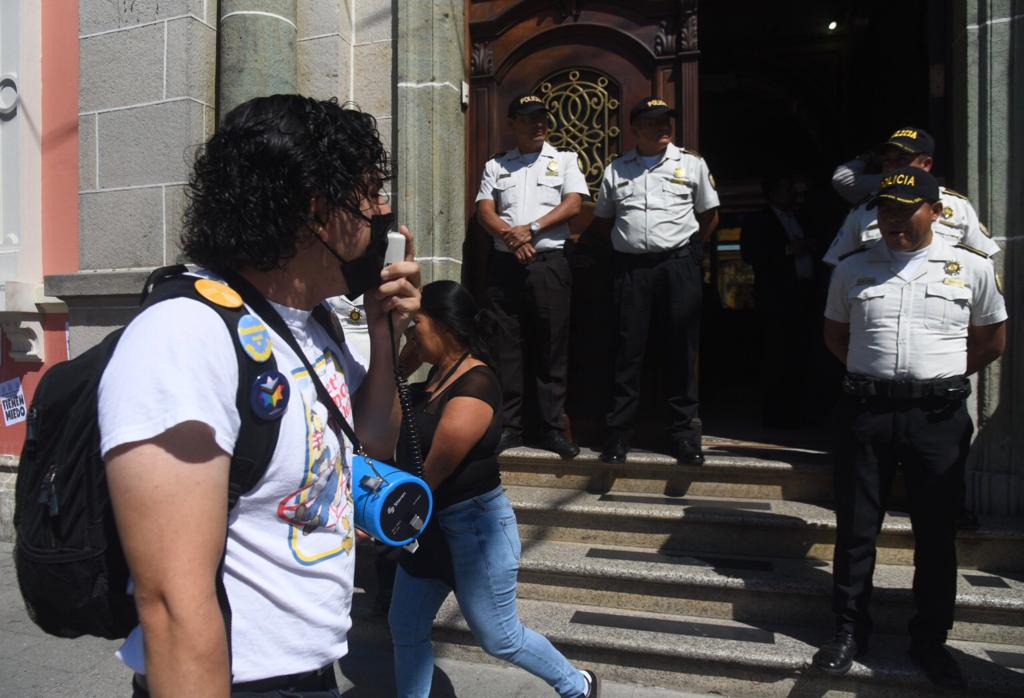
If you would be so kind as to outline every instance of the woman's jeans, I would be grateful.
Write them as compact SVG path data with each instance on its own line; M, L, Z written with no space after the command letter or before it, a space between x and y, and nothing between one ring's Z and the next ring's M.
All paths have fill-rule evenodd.
M515 514L501 486L490 492L453 505L435 514L450 546L459 606L478 643L490 655L510 662L545 680L563 697L583 696L585 689L585 679L548 640L522 625L517 613L516 590L521 546ZM434 666L430 636L433 619L451 589L440 580L416 578L399 568L395 581L389 619L394 645L396 684L399 698L425 698L429 696Z

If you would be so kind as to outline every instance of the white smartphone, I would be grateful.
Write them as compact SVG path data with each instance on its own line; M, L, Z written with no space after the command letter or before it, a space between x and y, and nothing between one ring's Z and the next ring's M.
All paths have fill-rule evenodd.
M384 261L384 265L386 266L396 262L404 261L405 255L406 238L399 232L395 231L389 231L387 235L387 246Z

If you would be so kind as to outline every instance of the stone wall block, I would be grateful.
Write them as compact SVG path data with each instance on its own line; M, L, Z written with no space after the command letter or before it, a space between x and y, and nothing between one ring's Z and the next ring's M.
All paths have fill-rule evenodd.
M164 253L163 242L164 218L161 187L80 194L80 263L82 269L102 269L158 266L163 263Z
M97 115L91 114L79 118L78 125L79 153L79 190L85 190L97 188L96 177L96 125Z
M164 246L164 264L174 264L184 262L181 246L181 235L183 228L183 216L187 202L186 186L164 186L164 223L165 227Z
M80 45L81 77L79 95L80 111L84 112L150 102L162 99L164 86L164 27L162 22L134 29L82 39Z
M388 41L392 39L392 29L395 0L360 0L355 4L356 16L356 43L361 44L380 41Z
M393 42L385 42L376 44L358 45L354 47L355 75L353 99L362 110L378 116L391 116L393 108L393 87L395 83L393 63Z
M78 0L80 33L86 35L98 32L129 27L149 22L190 14L203 17L204 0ZM216 0L208 0L207 5L215 5ZM43 0L48 3L54 0Z
M393 142L394 119L390 117L381 117L377 119L377 128L383 144L392 160L392 165L394 166L394 160L395 152ZM394 187L394 183L389 183L385 188L390 189Z
M216 94L216 32L208 26L192 18L185 18L167 22L167 67L166 98L190 97L211 106L215 104Z
M220 0L220 17L223 18L228 14L235 12L262 12L284 17L294 24L296 20L296 8L310 0Z
M221 118L234 107L255 97L283 93L293 93L297 90L296 30L291 23L263 15L236 15L222 20L219 26L220 66L219 104L222 110L217 116ZM222 0L222 19L227 13L224 8L229 2ZM246 10L260 3L244 3Z
M297 4L297 15L298 35L300 39L308 37L331 35L336 33L351 44L353 36L351 16L353 0L300 0Z
M104 113L99 116L99 186L106 188L180 182L186 181L198 148L204 141L203 122L204 106L188 99Z
M321 99L336 97L343 103L349 99L350 45L338 36L326 36L298 42L298 90L301 94Z

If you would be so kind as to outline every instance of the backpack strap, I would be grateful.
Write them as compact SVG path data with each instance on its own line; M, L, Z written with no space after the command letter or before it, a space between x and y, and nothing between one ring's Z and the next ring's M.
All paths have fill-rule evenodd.
M213 302L198 293L195 284L201 277L186 275L187 269L182 265L156 269L147 280L142 296L142 310L172 298L188 298L205 304L220 316L233 339L232 344L237 360L239 380L235 400L240 419L240 427L236 446L231 458L228 494L228 511L233 508L241 496L255 487L266 471L277 443L280 429L280 420L261 420L256 418L249 404L250 389L262 372L276 369L276 361L273 355L266 361L258 362L247 355L237 338L238 323L248 312L244 305L234 308L226 307Z

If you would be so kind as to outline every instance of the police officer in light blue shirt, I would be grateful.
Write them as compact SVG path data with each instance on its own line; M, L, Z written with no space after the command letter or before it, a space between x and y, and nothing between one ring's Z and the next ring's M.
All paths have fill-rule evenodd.
M937 686L964 688L964 680L944 644L952 624L956 593L956 518L962 495L964 473L973 427L965 402L971 388L967 377L1000 356L1005 347L1007 314L994 267L986 254L962 243L954 245L934 233L933 225L944 209L937 182L926 170L907 166L887 173L874 200L882 242L853 252L841 259L832 277L825 313L825 344L845 366L844 397L837 409L838 437L835 476L837 528L833 569L833 608L837 619L835 636L814 655L813 664L823 671L837 675L848 671L854 658L864 655L872 625L870 610L876 544L895 467L901 467L907 486L915 540L914 615L909 624L911 657Z
M606 417L608 437L599 458L606 463L622 463L626 457L639 403L639 382L649 333L653 323L666 324L668 331L668 373L666 383L669 401L671 449L681 464L700 465L704 459L695 419L698 407L696 370L702 291L701 245L717 225L718 196L707 164L699 154L676 146L671 142L673 109L659 97L647 97L630 110L630 124L638 146L606 166L595 212L599 234L609 233L613 250L614 300L619 313L611 407Z
M580 449L566 437L563 418L568 372L569 321L572 277L564 246L570 235L568 221L580 211L583 196L590 195L575 152L555 149L546 140L549 130L548 113L542 98L529 94L513 98L507 113L509 126L516 138L517 148L496 155L486 162L477 198L477 220L495 241L489 260L487 294L489 305L497 312L510 336L493 347L503 393L503 432L498 452L524 444L524 398L527 376L532 374L537 400L537 415L541 432L533 444L568 459L576 456Z

